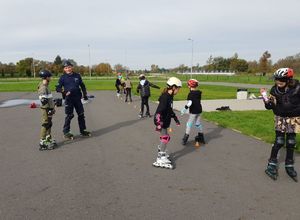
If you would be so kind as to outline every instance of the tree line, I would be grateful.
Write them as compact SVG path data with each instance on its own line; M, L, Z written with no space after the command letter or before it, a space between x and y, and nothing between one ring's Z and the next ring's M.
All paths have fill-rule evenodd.
M198 64L193 67L193 72L198 72L202 71L209 72L215 71L222 72L227 72L232 71L237 73L258 74L264 75L272 72L281 67L288 67L293 68L296 73L300 73L300 53L279 60L273 64L271 58L271 52L265 51L258 60L250 61L240 58L236 52L232 57L227 58L220 56L215 57L211 56L208 59L205 65L201 66ZM37 76L39 71L42 69L46 69L52 72L56 76L60 75L63 71L62 64L66 59L62 59L58 54L53 62L38 60L31 58L26 58L19 61L16 64L12 63L5 64L0 62L0 77L32 77ZM71 59L67 59L74 65L74 71L82 74L83 75L89 75L90 73L95 76L111 75L116 72L137 73L135 74L146 73L161 73L178 72L176 73L190 72L191 68L192 67L182 64L174 68L160 68L157 64L152 64L149 71L148 69L131 71L128 67L121 64L117 64L112 67L109 63L102 62L91 67L77 64L75 60Z

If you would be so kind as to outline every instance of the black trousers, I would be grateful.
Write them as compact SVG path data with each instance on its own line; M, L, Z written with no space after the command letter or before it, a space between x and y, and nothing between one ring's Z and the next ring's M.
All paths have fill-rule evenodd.
M144 112L144 106L146 106L146 114L150 114L149 109L149 102L148 104L149 100L149 97L148 96L146 97L141 97L141 114L145 113Z
M65 121L63 129L63 133L65 134L69 132L70 132L70 127L71 121L74 116L73 112L75 107L76 112L78 116L78 123L80 132L83 132L86 128L84 112L84 109L81 100L81 98L79 97L74 98L66 97L65 102L65 115L66 113Z
M129 95L129 99L131 103L132 101L131 92L131 88L126 88L126 100L124 101L127 101Z

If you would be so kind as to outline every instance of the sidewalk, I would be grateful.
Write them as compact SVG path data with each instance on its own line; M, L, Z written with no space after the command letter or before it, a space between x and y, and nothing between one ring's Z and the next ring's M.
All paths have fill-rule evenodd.
M209 112L212 111L217 111L216 108L218 108L222 106L229 106L230 109L235 111L254 110L265 110L264 102L260 99L247 100L227 99L221 99L219 100L203 100L201 101L203 109L203 111ZM187 102L188 101L174 101L173 104L173 108L179 111L183 108Z

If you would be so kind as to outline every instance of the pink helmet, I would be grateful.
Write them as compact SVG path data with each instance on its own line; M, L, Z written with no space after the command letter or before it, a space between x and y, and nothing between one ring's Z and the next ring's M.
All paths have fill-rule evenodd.
M189 79L187 83L189 87L196 88L198 86L199 82L195 79L190 79L190 81Z

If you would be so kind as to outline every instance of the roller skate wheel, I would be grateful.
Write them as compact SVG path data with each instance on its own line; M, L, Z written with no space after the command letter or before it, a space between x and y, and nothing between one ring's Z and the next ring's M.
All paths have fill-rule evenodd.
M200 143L198 142L196 142L195 145L196 148L199 148L200 147Z

